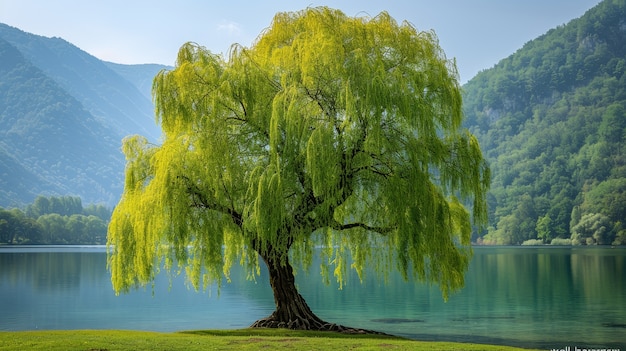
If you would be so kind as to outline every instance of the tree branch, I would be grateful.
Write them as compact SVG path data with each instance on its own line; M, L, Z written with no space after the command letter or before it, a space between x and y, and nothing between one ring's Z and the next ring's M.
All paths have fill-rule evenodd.
M359 228L364 229L368 231L375 232L384 235L388 234L395 229L391 227L376 227L370 226L366 224L357 222L358 223L350 223L342 224L336 221L333 221L331 228L338 231L347 230L355 228Z
M243 216L233 208L220 204L213 199L209 199L195 184L193 184L189 178L185 176L178 176L177 178L181 179L186 183L187 192L191 197L191 207L202 208L219 212L230 216L233 222L242 229L243 223Z

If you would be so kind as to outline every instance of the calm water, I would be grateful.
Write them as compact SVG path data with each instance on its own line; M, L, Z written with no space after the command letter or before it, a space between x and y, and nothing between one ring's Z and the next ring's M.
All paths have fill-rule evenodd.
M493 248L477 247L470 269L467 274L465 288L444 302L437 287L404 282L398 275L392 275L386 286L372 279L360 284L355 276L351 276L347 286L341 291L335 285L324 286L317 271L299 273L297 279L301 292L315 313L324 319L346 325L378 330L417 339L480 342L542 348L573 346L626 348L626 250L606 248ZM12 248L2 247L0 251L0 330L71 329L127 329L164 331L243 328L273 312L273 299L265 271L255 284L233 271L233 282L224 286L219 297L215 289L198 293L187 287L183 277L173 278L172 285L165 274L159 275L153 287L138 290L126 295L115 296L112 290L103 247L46 247Z

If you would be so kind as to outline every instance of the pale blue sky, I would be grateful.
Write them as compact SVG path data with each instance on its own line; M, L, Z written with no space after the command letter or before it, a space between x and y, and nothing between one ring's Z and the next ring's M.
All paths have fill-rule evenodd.
M456 58L462 82L469 81L478 71L489 68L518 49L525 43L553 28L581 16L601 0L397 0L379 1L356 0L284 0L254 1L232 0L211 1L193 0L160 1L156 0L118 0L98 1L76 0L0 0L0 22L16 27L28 32L49 37L61 37L100 59L120 63L156 63L173 65L178 48L185 42L194 41L216 53L225 52L234 41L248 47L264 28L268 27L275 12L297 10L312 6L327 6L340 9L349 16L367 14L374 16L384 10L398 21L408 20L419 30L434 30L438 36L442 47L449 58Z

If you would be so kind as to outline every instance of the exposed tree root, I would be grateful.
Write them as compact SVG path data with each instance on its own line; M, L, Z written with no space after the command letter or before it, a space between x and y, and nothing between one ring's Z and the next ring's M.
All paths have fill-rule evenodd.
M383 335L389 335L382 332L359 328L348 327L323 321L315 316L313 320L301 319L297 319L286 322L275 319L273 314L268 317L258 320L249 327L254 328L279 328L295 330L306 330L315 331L334 332L346 334L360 334Z

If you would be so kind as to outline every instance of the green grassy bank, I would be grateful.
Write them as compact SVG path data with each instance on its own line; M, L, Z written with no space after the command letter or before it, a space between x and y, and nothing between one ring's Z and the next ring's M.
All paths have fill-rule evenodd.
M488 350L514 351L527 349L490 345L442 342L423 342L387 336L357 335L346 335L334 333L291 331L285 330L241 329L243 330L218 330L163 333L136 331L96 330L32 331L10 332L0 332L0 350L44 350L49 351L58 350L103 351L126 350L179 350L183 351L206 350L329 350L449 350L469 351Z

